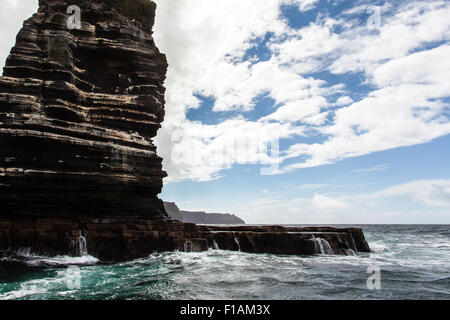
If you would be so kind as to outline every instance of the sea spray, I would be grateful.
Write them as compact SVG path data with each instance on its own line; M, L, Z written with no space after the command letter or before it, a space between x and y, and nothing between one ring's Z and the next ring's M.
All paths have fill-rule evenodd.
M31 255L31 248L29 247L25 248L21 248L19 249L14 253L18 256L20 256L27 257Z

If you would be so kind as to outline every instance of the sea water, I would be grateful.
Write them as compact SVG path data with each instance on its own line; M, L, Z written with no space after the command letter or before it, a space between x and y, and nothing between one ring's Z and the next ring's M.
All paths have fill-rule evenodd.
M326 299L450 299L450 226L412 225L379 225L375 226L361 226L373 252L344 256L322 254L314 256L293 256L244 253L215 250L199 253L174 252L153 254L145 258L129 262L105 265L93 257L86 255L78 258L66 257L51 258L34 256L27 249L14 256L1 256L0 261L0 299L268 299L279 300ZM367 285L373 270L379 270L379 290Z

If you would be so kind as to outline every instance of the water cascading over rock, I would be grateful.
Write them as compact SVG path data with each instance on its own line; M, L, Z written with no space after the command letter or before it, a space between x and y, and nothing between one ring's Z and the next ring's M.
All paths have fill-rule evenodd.
M316 238L314 234L313 233L311 241L315 242L314 243L315 248L315 252L316 254L327 255L333 255L334 253L332 248L328 241L322 238Z

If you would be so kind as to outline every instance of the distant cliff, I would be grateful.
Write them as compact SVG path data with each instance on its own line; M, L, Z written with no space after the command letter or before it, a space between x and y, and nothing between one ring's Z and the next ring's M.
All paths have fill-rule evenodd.
M167 213L172 219L180 221L187 223L206 224L228 224L232 225L241 224L245 224L245 221L232 214L211 213L199 212L192 212L180 210L175 203L168 202L164 202L164 206Z
M183 217L178 207L175 203L169 202L164 202L164 207L167 214L173 219L179 221L183 221Z

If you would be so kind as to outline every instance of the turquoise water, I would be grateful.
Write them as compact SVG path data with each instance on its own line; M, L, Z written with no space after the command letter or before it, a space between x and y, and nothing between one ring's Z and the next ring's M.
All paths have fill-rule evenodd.
M450 226L386 226L362 226L373 253L354 256L332 256L324 255L301 257L243 253L212 250L201 253L184 253L180 252L153 254L146 258L124 263L109 265L100 264L94 257L87 256L78 258L62 257L50 258L33 256L25 251L15 256L4 256L0 258L0 299L192 299L266 299L283 300L318 299L450 299ZM381 290L369 290L367 286L368 269L379 267Z

